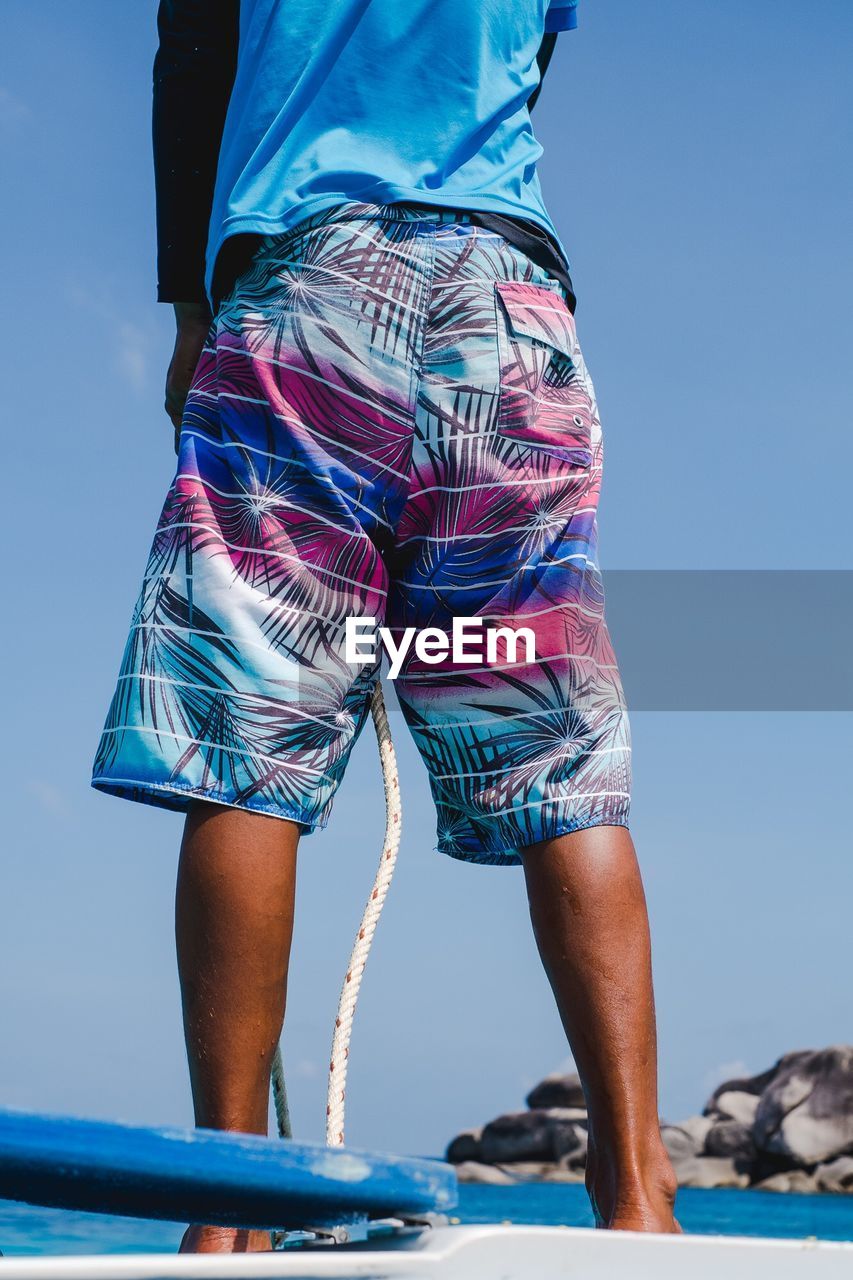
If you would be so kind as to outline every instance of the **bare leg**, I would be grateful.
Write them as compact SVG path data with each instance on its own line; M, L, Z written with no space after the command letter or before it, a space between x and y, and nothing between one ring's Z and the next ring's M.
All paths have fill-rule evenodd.
M202 1127L261 1134L267 1134L271 1063L282 1028L294 912L298 826L288 821L198 801L189 810L182 844L176 895L176 938L186 1041L196 1125ZM181 1244L182 1252L244 1252L270 1248L268 1232L191 1225Z
M530 847L522 853L534 933L583 1084L588 1106L590 1142L586 1182L599 1225L616 1229L668 1232L679 1230L673 1216L675 1177L660 1136L657 1103L657 1051L648 920L642 883L633 845L626 828L600 825Z

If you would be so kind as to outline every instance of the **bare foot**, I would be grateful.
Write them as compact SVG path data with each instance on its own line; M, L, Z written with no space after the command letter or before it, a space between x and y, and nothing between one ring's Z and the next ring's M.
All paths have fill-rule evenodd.
M674 1207L677 1183L668 1155L663 1147L641 1172L627 1180L599 1159L593 1147L588 1154L586 1183L595 1217L595 1226L600 1229L662 1233L681 1233L682 1229L674 1215Z
M609 1221L600 1224L604 1229L668 1234L681 1233L682 1229L673 1213L672 1206L658 1206L646 1201L642 1203L620 1205Z
M185 1232L179 1249L179 1253L224 1253L229 1254L271 1251L270 1233L263 1230L249 1230L218 1226L190 1225Z

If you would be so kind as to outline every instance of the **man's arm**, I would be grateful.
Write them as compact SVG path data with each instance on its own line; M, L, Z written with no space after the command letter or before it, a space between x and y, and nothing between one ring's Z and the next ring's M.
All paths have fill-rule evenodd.
M544 35L537 57L540 78L539 83L528 100L528 110L532 110L540 94L543 80L553 54L556 45L557 35L549 32Z
M578 0L549 0L545 20L545 34L537 56L540 78L539 84L528 101L528 110L532 109L538 99L542 82L552 57L556 43L557 34L562 31L574 30L577 25L577 10Z
M158 265L158 300L174 304L177 328L176 342L166 381L166 410L178 432L184 404L211 320L204 284L206 244L221 137L236 67L239 26L239 0L161 0L158 13L159 45L154 64L153 91L153 139L157 219Z
M236 66L239 14L238 0L161 0L158 15L159 44L153 71L153 139L158 235L158 300L166 302L204 302L204 257L221 137Z

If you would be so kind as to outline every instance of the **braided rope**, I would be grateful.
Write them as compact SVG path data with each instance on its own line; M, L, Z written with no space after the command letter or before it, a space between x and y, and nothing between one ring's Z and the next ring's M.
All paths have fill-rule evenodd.
M397 763L381 683L377 681L371 701L371 711L379 748L386 808L386 820L382 853L371 893L366 905L352 951L338 1006L331 1053L327 1102L326 1141L329 1146L343 1145L344 1135L346 1082L349 1050L354 1014L363 974L375 931L393 875L401 837L401 807ZM279 1136L284 1139L293 1137L284 1077L280 1044L276 1049L271 1070L272 1089Z
M271 1071L271 1080L274 1106L279 1137L286 1140L292 1138L292 1128L284 1076L281 1049L280 1043L276 1048Z
M330 1062L327 1102L326 1141L329 1146L344 1145L344 1133L346 1082L350 1041L354 1014L362 978L375 931L393 874L401 838L401 807L397 764L381 684L377 682L371 701L371 711L379 747L386 809L386 820L382 852L374 884L363 914L344 981L335 1022Z

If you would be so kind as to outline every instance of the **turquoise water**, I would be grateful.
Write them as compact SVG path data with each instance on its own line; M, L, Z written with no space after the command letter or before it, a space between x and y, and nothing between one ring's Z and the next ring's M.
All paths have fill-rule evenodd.
M685 1230L698 1233L853 1240L853 1197L788 1195L732 1190L684 1190L678 1194L678 1215ZM44 1209L0 1201L0 1248L6 1256L27 1254L126 1253L175 1250L182 1234L183 1226ZM583 1187L578 1185L531 1184L512 1187L462 1186L458 1216L464 1222L490 1221L554 1225L592 1226L592 1221Z

